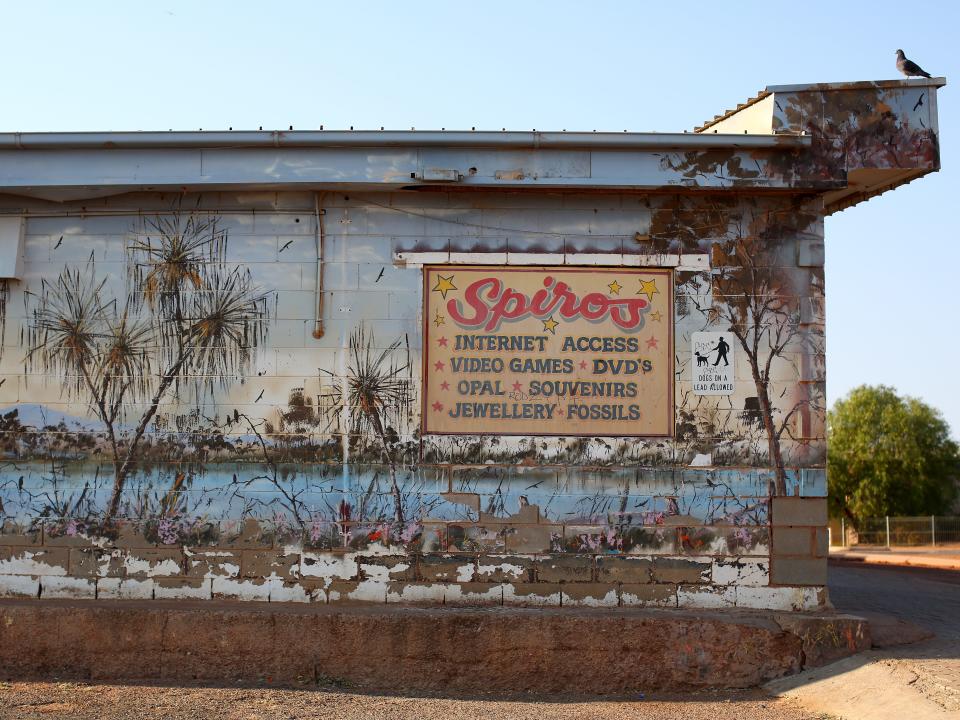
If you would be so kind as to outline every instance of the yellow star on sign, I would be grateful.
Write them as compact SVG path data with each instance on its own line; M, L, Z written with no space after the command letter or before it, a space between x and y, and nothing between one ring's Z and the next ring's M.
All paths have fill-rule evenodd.
M438 328L441 325L445 324L445 317L439 313L439 309L435 314L434 323Z
M657 322L660 322L662 317L661 313L658 311L650 314L650 319Z
M607 285L609 289L611 294L615 295L619 295L620 291L623 287L615 280L611 283Z
M552 315L546 320L543 320L543 330L551 332L552 334L556 334L556 328L559 324L559 322L555 321Z
M440 292L444 300L448 291L457 289L453 283L453 275L446 277L440 275L436 285L431 291L435 291Z
M656 286L656 280L640 280L640 288L637 293L646 295L648 300L652 300L652 295L660 292L659 291Z

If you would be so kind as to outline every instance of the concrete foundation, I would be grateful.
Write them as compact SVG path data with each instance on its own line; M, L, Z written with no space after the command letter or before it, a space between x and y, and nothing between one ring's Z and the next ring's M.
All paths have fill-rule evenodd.
M389 691L518 692L613 694L705 688L744 688L870 648L869 625L860 618L835 614L621 609L347 607L176 601L32 601L0 600L0 678L45 677L126 680L210 681L264 681L276 684L332 682Z

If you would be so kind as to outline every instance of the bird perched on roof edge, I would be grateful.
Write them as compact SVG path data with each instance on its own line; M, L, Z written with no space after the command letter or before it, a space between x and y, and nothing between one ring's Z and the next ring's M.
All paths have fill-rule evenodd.
M931 78L931 75L925 71L912 61L906 58L902 49L898 49L896 52L897 59L896 64L897 69L907 77L916 76Z

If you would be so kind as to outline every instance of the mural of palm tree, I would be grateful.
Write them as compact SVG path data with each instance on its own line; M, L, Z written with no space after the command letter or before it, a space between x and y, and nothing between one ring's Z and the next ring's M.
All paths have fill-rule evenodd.
M394 360L394 355L401 345L401 340L395 340L387 349L377 350L374 336L361 325L351 336L349 343L349 354L346 398L343 394L330 393L328 413L332 423L339 418L346 404L351 426L347 431L356 434L372 431L379 442L382 454L388 465L394 506L394 521L398 527L404 524L404 514L402 498L397 480L396 465L388 434L393 434L389 422L400 417L409 401L408 383L403 376L409 364L400 365ZM323 371L332 376L333 372Z
M27 368L61 376L68 395L86 400L105 426L114 464L113 488L104 520L110 523L120 510L124 484L136 465L138 448L163 399L180 393L182 383L192 378L199 393L216 383L225 386L248 367L253 352L266 338L268 312L267 296L254 290L249 273L223 263L227 234L217 226L217 217L178 209L168 215L149 219L128 249L128 292L124 298L108 298L104 279L98 282L93 261L83 270L66 267L54 282L44 281L29 322ZM126 403L146 404L131 434L123 438L118 434Z

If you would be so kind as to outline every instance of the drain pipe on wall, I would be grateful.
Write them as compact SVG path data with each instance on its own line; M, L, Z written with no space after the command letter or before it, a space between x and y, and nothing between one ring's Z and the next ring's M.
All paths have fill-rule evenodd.
M324 259L324 236L323 217L326 211L320 208L322 193L315 193L315 221L316 225L315 232L317 256L317 263L315 291L315 305L316 309L315 324L312 335L316 339L321 339L324 335L323 312L323 281Z

